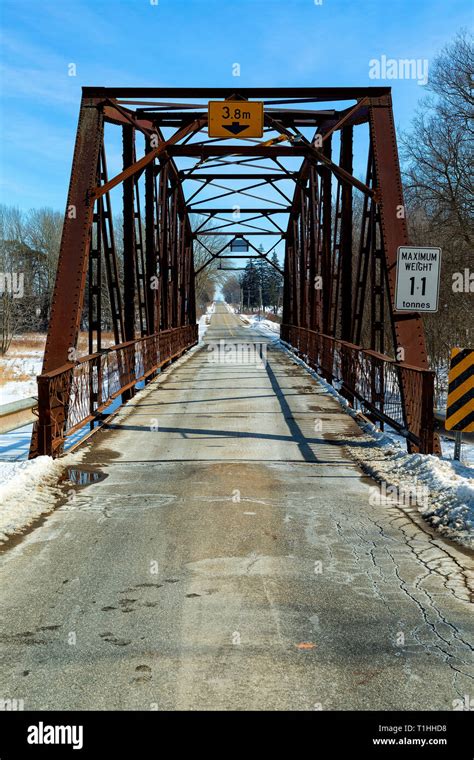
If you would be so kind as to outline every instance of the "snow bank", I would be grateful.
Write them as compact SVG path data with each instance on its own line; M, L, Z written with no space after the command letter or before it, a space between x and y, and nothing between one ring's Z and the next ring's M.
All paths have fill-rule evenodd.
M395 488L398 498L395 503L410 511L410 507L415 507L425 520L442 535L470 548L474 548L474 470L459 463L430 455L408 454L390 440L389 436L378 437L369 434L362 439L354 439L354 447L347 446L352 455L361 465L363 469L383 484L388 484ZM402 499L404 494L415 495L415 498Z
M67 467L77 465L82 459L84 452L73 453L58 459L54 459L48 456L41 456L36 459L18 462L0 462L0 543L4 543L10 536L21 532L39 517L52 511L55 507L61 492L58 482Z
M207 331L210 321L212 315L215 311L215 302L214 302L207 307L206 313L201 316L198 322L198 334L199 340L201 343Z
M209 314L203 314L200 318L198 322L198 335L199 341L202 341L207 330L209 325Z
M282 345L283 350L297 363L305 367L323 388L325 392L333 396L358 423L366 435L353 438L346 436L346 448L364 471L380 482L380 502L396 506L409 513L415 510L440 534L469 548L474 548L474 467L442 457L407 453L403 439L393 433L382 432L360 414L350 408L347 401L328 383L303 361Z
M264 317L256 315L241 315L241 320L246 324L256 331L269 337L278 338L280 333L280 324L271 320L265 319Z
M42 361L42 353L30 351L30 357L2 357L0 360L0 378L4 371L16 379L1 383L0 388L0 404L4 404L21 399L37 395L37 385L36 376L41 373Z

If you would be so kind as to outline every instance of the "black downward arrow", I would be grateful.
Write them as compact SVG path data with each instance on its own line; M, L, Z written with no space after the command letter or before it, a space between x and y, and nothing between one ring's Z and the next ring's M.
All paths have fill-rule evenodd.
M236 135L245 130L249 128L249 125L242 125L238 122L233 122L232 125L228 126L226 125L222 125L224 129L225 129Z

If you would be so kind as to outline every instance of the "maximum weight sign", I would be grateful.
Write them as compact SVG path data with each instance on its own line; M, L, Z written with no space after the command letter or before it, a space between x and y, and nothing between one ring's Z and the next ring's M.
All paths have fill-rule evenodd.
M399 246L397 252L397 266L395 310L402 311L436 312L438 308L439 285L441 264L441 249L437 247L405 246Z

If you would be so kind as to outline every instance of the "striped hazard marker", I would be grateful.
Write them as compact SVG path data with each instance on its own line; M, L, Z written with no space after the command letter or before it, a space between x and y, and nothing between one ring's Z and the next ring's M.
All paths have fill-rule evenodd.
M453 348L451 354L450 368L445 428L449 430L454 430L460 432L474 432L474 349Z

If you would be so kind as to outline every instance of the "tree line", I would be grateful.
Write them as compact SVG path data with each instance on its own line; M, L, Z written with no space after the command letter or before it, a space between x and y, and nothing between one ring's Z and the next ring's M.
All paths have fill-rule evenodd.
M265 258L250 259L241 274L227 277L222 287L222 292L226 301L231 304L238 305L240 309L251 311L258 309L271 309L276 315L282 304L283 277L280 271L280 264L275 250L270 259L271 263ZM264 254L263 246L259 246L260 253Z
M47 329L58 260L63 223L63 214L50 208L38 208L26 212L0 203L0 355L6 354L14 335L29 332L45 332ZM204 234L194 243L194 261L196 271L206 264L196 277L195 287L197 315L201 315L214 297L215 292L225 276L219 269L218 261L211 258L220 245L213 236ZM112 329L112 316L106 279L106 269L102 266L102 330ZM123 293L123 252L122 237L119 233L123 226L122 216L116 215L114 222L119 284ZM87 330L88 292L86 287L81 328Z
M446 368L449 364L450 349L455 346L470 347L473 343L474 321L472 317L472 298L474 291L474 268L470 270L468 262L473 262L474 223L473 142L474 93L472 79L474 68L474 50L472 34L462 29L431 63L427 88L429 93L420 103L410 130L401 136L402 171L410 241L414 245L432 245L442 247L442 261L439 309L437 313L423 315L430 363L437 372L438 392L445 383Z

